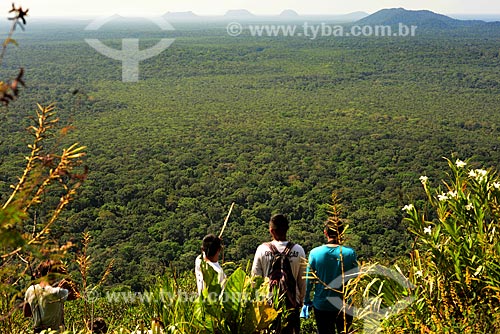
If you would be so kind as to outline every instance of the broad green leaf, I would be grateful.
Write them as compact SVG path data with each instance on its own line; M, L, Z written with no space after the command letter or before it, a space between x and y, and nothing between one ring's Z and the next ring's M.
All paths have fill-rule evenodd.
M224 299L223 304L225 310L231 313L230 316L239 317L242 307L242 300L244 292L244 288L246 275L242 269L238 268L227 280L224 293Z

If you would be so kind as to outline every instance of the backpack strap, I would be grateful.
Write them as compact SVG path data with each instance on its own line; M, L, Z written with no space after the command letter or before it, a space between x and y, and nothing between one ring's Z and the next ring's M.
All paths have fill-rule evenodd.
M285 254L283 255L288 256L291 251L291 249L296 245L292 242L288 242L282 254Z
M293 242L288 242L283 252L279 252L279 251L276 247L272 242L268 242L266 245L270 248L271 251L273 256L279 255L283 255L288 256L291 250L295 245Z
M272 242L269 242L265 244L269 247L269 248L271 251L273 256L275 256L281 254Z

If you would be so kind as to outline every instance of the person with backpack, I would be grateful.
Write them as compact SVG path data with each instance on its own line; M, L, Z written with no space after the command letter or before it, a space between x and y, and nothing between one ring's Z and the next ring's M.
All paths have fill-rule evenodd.
M342 223L333 223L326 222L323 233L327 239L327 243L310 251L306 275L306 293L304 302L305 308L312 304L317 327L317 334L333 334L348 333L353 320L352 315L349 311L349 305L342 293L344 284L351 278L357 275L357 257L356 253L352 248L341 245L341 238L343 231ZM311 301L311 291L313 296Z
M38 281L38 283L30 286L25 293L25 302L23 306L23 312L26 317L32 317L34 333L39 333L44 330L51 329L60 332L64 331L64 301L74 300L80 297L79 293L74 283L68 279L64 278L57 283L57 278L63 277L67 277L67 272L63 265L60 261L46 260L39 265L34 276Z
M285 320L285 326L281 329L281 333L291 333L298 334L300 331L300 311L305 293L305 281L304 276L305 268L302 259L305 259L305 253L303 248L298 244L287 241L287 232L289 228L289 220L282 214L278 214L271 217L269 224L269 231L273 239L271 242L263 243L257 248L253 262L252 269L252 274L256 276L269 277L270 281L270 288L277 289L280 295L284 295L288 316Z

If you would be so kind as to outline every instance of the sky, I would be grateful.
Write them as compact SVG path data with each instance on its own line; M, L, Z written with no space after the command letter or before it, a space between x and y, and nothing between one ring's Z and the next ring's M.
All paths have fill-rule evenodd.
M401 7L414 10L425 9L444 14L500 14L500 1L494 0L394 0L306 0L290 0L286 1L280 0L144 0L138 1L124 0L20 0L15 3L30 9L29 15L33 17L61 16L72 17L94 17L118 14L126 16L151 16L163 14L167 12L192 11L199 15L223 15L227 10L236 9L246 9L255 14L264 15L275 15L286 9L292 9L301 14L345 14L357 11L363 11L371 14L376 11L385 8ZM3 1L0 5L0 12L7 12L10 8L10 1Z

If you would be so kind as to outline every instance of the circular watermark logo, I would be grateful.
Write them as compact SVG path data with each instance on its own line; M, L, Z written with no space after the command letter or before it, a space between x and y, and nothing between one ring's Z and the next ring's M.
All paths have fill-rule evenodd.
M158 55L166 49L173 43L175 39L163 38L155 45L147 49L139 50L139 39L135 38L122 38L122 49L120 50L109 47L97 39L84 39L88 44L98 52L103 55L112 59L119 60L122 62L122 82L137 82L139 79L139 62L153 57ZM97 19L93 21L86 26L85 30L90 31L94 31L98 30L108 23L120 17L116 14L111 16ZM162 17L146 18L151 21L163 31L172 30L176 30L171 24Z
M83 295L83 299L91 303L93 303L97 301L100 297L100 293L97 290L88 288L90 289L88 289L86 290Z
M392 305L383 307L381 298L365 292L362 299L361 305L346 305L340 296L331 297L327 297L327 300L338 309L344 311L351 316L361 318L364 322L366 331L367 325L379 324L380 320L387 318L398 313L411 305L416 298L412 296L405 297L398 300L394 300ZM365 275L369 277L378 278L382 285L384 281L389 281L398 285L407 291L413 289L414 285L409 282L407 278L397 271L393 269L380 265L376 265L359 270L356 268L344 273L344 279L340 276L331 281L328 286L334 290L341 291L344 284L348 281L358 276Z
M243 26L240 23L236 22L232 22L228 24L226 28L227 32L228 35L232 37L236 37L242 34L243 30Z

